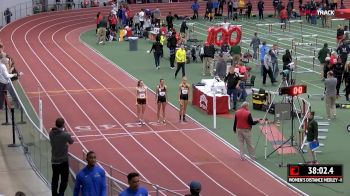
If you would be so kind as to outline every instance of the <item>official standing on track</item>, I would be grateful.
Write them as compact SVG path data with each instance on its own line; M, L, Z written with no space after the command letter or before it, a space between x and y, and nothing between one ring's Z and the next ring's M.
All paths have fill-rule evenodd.
M186 112L189 96L190 86L187 82L187 78L183 76L182 81L179 86L178 92L180 108L179 115L179 122L184 121L182 122L187 122L186 117L185 119L186 113Z
M182 77L184 77L186 75L185 72L186 54L186 51L184 45L181 45L181 48L176 51L176 55L177 67L175 74L175 78L176 78L178 73L181 68L182 70Z
M336 97L336 93L337 79L335 78L334 77L333 71L328 71L327 75L327 79L325 79L325 97L326 109L327 119L331 121L331 117L336 117L336 103L335 105Z
M53 173L52 176L51 188L52 190L52 196L64 196L64 193L68 184L69 171L68 156L68 146L74 143L74 142L70 134L66 131L64 126L65 122L63 118L57 118L55 123L55 127L51 129L49 135L51 146L51 150L52 158L51 156L52 168ZM57 192L59 178L60 180L59 192Z
M167 88L164 82L164 79L160 79L160 81L159 85L157 85L156 89L156 93L157 111L157 122L159 123L161 122L166 123L165 111L167 103ZM162 121L161 118L161 112L162 114Z
M137 112L137 116L139 120L139 125L144 125L145 123L144 119L144 115L146 107L147 93L147 87L145 87L144 82L141 80L139 80L137 84L136 91L136 98Z
M106 190L106 181L105 172L102 168L97 165L96 164L96 156L95 152L91 151L89 151L86 156L87 166L82 169L77 175L75 185L74 192L73 196L79 196L80 191L82 192L81 196L91 196L89 195L98 196L105 196L107 195Z
M251 140L252 132L251 134L252 125L256 125L260 121L254 121L248 108L249 105L248 102L243 102L240 109L235 113L235 116L233 128L234 133L237 133L237 137L239 146L240 154L240 158L242 161L245 160L244 155L244 144L246 141L249 154L250 157L255 160L256 159L254 146L252 144Z

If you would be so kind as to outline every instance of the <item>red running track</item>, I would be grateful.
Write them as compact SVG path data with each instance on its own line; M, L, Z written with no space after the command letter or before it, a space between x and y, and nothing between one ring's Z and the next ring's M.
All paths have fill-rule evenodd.
M15 58L18 69L25 73L20 81L31 101L35 107L38 99L29 92L37 91L38 87L44 91L41 95L43 100L45 127L50 128L57 116L63 116L67 121L67 127L75 137L76 143L71 147L71 152L81 157L82 149L96 151L98 159L125 172L138 171L146 181L158 184L181 193L187 192L187 183L193 179L199 180L203 187L203 195L299 195L300 193L293 190L276 179L250 161L241 162L238 153L205 128L191 120L185 124L177 123L177 109L173 107L167 107L167 111L169 123L165 125L158 125L151 123L141 127L131 127L136 120L134 93L130 87L136 87L136 81L113 64L80 42L79 37L81 33L94 28L94 17L96 13L94 9L86 9L77 11L67 11L36 15L16 21L5 27L0 33L0 38L4 43L6 52ZM155 121L156 111L154 99L149 98L146 122ZM120 179L126 178L113 174Z

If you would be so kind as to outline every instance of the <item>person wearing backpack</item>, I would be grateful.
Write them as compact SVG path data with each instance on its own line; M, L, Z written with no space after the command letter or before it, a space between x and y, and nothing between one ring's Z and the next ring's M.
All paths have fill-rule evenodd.
M160 36L157 36L156 38L156 42L154 42L150 51L150 54L153 50L154 54L155 64L157 71L160 67L160 58L163 54L163 47L161 43L160 42Z

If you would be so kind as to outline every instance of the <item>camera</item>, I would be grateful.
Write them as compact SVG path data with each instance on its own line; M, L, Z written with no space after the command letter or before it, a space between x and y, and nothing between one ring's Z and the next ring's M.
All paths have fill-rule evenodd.
M281 70L280 75L283 77L288 77L290 71L287 69L286 69L282 71Z

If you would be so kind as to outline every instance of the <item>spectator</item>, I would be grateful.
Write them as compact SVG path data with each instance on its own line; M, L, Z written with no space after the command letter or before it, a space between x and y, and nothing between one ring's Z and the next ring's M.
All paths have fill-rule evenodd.
M129 173L127 177L128 181L129 187L124 190L124 191L119 194L119 196L148 196L148 192L145 188L141 187L140 186L140 175L137 173Z
M7 89L8 83L10 82L9 78L10 79L17 76L17 74L9 74L8 69L9 59L5 57L1 58L0 63L0 110L3 110L4 104L4 100L6 95L5 93ZM3 53L2 55L4 55Z
M247 8L247 15L248 19L250 19L252 11L252 5L251 0L248 0L248 2L246 6Z
M25 193L21 191L17 191L15 194L15 196L26 196L26 194Z
M344 67L347 61L347 58L350 52L350 48L348 44L346 44L343 40L337 49L337 54L338 52L340 59L341 57L342 65Z
M135 13L134 17L133 18L133 22L135 29L136 34L141 34L141 29L140 20L139 13Z
M318 124L316 120L314 120L314 118L315 112L308 112L307 136L307 140L306 141L310 143L311 142L319 141L318 140ZM312 157L313 161L312 162L313 164L317 164L316 156L314 151L310 148L310 153Z
M218 0L219 4L218 14L224 15L223 14L223 8L225 3L226 5L226 0Z
M51 152L52 156L51 158L53 174L52 175L52 183L51 187L52 191L52 196L63 196L67 186L68 182L69 173L68 154L68 146L74 142L71 136L65 129L65 122L63 118L57 118L55 123L55 127L51 129L49 135L51 146ZM58 192L57 191L59 178L60 180L60 184Z
M273 76L275 80L279 74L278 59L279 52L278 51L278 46L275 44L274 43L272 47L271 60L273 71Z
M209 18L210 21L212 21L213 17L212 11L213 7L213 2L212 4L211 0L208 0L206 4L206 14L205 18Z
M242 50L240 45L236 45L232 47L231 46L230 52L230 56L231 54L233 62L232 65L233 65L237 64L241 58L241 52Z
M157 42L154 42L150 51L150 54L153 50L154 52L154 56L156 69L158 70L160 67L160 59L163 54L163 46L160 42L160 36L157 36L156 41Z
M6 24L9 24L11 21L12 13L9 9L8 7L4 12L5 20L6 20Z
M153 14L155 21L155 26L159 28L160 28L160 23L161 13L159 8L156 8L153 13Z
M187 39L187 30L189 29L187 25L185 20L183 21L182 22L180 27L180 31L181 37L185 39L186 41Z
M239 4L238 2L239 6L239 10L240 10L239 14L242 15L243 14L243 10L246 6L244 0L239 0Z
M173 31L171 36L168 38L167 43L167 47L169 48L170 60L170 67L171 69L175 69L175 53L177 42L176 36L176 32L174 31Z
M344 30L342 25L339 25L337 31L337 38L336 36L337 44L339 44L341 42L344 37Z
M224 80L225 76L226 76L227 64L223 57L223 53L220 53L219 56L219 58L217 62L216 61L216 66L215 75L219 77L222 80Z
M260 121L254 121L248 108L249 105L248 102L243 102L240 109L235 113L233 129L234 133L237 133L237 137L240 153L240 158L242 161L245 160L244 155L244 143L246 143L248 148L249 156L254 160L256 159L255 154L255 150L252 144L251 140L252 132L251 134L252 125L256 125Z
M345 66L344 75L343 79L345 83L345 96L347 101L350 101L349 99L350 89L350 63Z
M269 47L267 46L265 40L264 42L263 40L262 45L260 49L260 53L261 69L261 77L263 74L263 68L265 64L264 61L265 56L268 52L269 51Z
M215 53L215 48L213 44L211 44L205 43L204 49L203 60L203 66L202 73L204 77L210 73L211 76L213 76L213 61Z
M338 55L336 51L332 51L331 54L329 64L330 62L330 64L332 68L334 64L335 65L336 64L338 60L336 59L338 59Z
M190 194L184 195L187 196L199 196L201 191L201 186L200 182L196 181L191 181L191 183L189 185L190 190Z
M97 165L96 164L96 156L95 152L91 151L89 151L86 156L87 166L80 170L78 174L77 174L74 191L74 196L79 196L80 191L82 191L82 196L88 196L92 195L97 196L105 196L107 195L106 188L106 181L105 172L102 168Z
M229 69L229 73L225 76L224 81L226 86L227 92L230 98L230 100L233 104L232 103L233 108L231 109L236 110L237 104L237 99L240 88L239 89L240 84L240 80L239 73L237 72L235 72L235 67L233 66L232 65Z
M173 29L173 25L174 17L173 17L171 12L170 11L167 17L166 16L167 27L168 31L171 31Z
M96 34L98 35L99 24L103 17L101 13L102 12L98 12L96 16Z
M274 79L273 74L272 60L271 58L272 54L272 50L269 50L268 54L267 52L264 58L263 75L263 85L267 84L266 83L266 77L268 73L269 76L272 84L276 82L278 82Z
M280 2L280 0L273 0L272 3L273 3L274 13L274 17L278 16L277 15L277 7Z
M284 6L282 6L282 10L280 12L280 22L285 24L280 26L282 27L280 28L282 28L286 29L286 25L288 18L287 10L286 10Z
M143 28L145 17L144 19L145 15L144 9L140 9L142 10L139 12L139 15L140 27L143 31L144 28Z
M99 25L98 32L98 44L104 44L106 39L107 23L106 17L104 15L101 21L100 20L98 27Z
M181 45L181 48L177 50L175 55L176 57L177 64L177 68L175 74L175 80L176 78L178 73L181 68L182 70L182 77L184 77L186 75L185 72L186 54L186 51L184 45Z
M257 31L256 33L255 31L254 36L251 41L250 43L250 47L254 48L253 49L253 59L257 60L258 58L258 54L257 52L259 48L260 43L260 39L257 35Z
M264 2L261 0L259 0L258 5L257 3L257 7L259 15L259 20L264 20L264 14L263 16L264 12L263 14L264 10Z
M230 18L228 19L232 18L233 14L232 16L233 7L233 3L232 0L229 0L227 3L227 18Z
M13 59L13 58L8 55L6 55L6 58L10 59L9 60L7 65L6 66L8 67L8 71L10 74L14 74L17 75L11 78L12 83L13 83L18 80L18 79L22 74L22 72L18 72L15 67L15 63ZM8 83L7 84L7 90L10 94L12 98L13 104L15 108L19 108L19 102L17 97L15 91L10 82Z
M233 0L233 20L238 20L238 13L237 15L239 4L238 0Z
M334 76L337 80L336 91L337 98L340 97L339 92L342 81L342 77L343 75L344 69L342 61L340 57L338 57L337 62L334 66L333 64L333 70Z
M200 7L199 2L198 4L198 0L196 0L192 3L191 8L193 12L193 17L191 18L195 19L198 19L199 18L198 11Z
M326 43L324 43L324 47L318 52L318 59L320 63L320 66L322 70L325 70L325 60L328 55L330 55L330 50L328 48L328 44ZM322 78L323 81L326 77L326 73L323 73L322 76L323 80Z
M336 116L336 103L335 105L336 97L336 91L337 79L335 78L334 77L333 71L329 71L327 74L327 79L325 79L325 97L326 109L327 119L331 121L331 117L335 118Z

